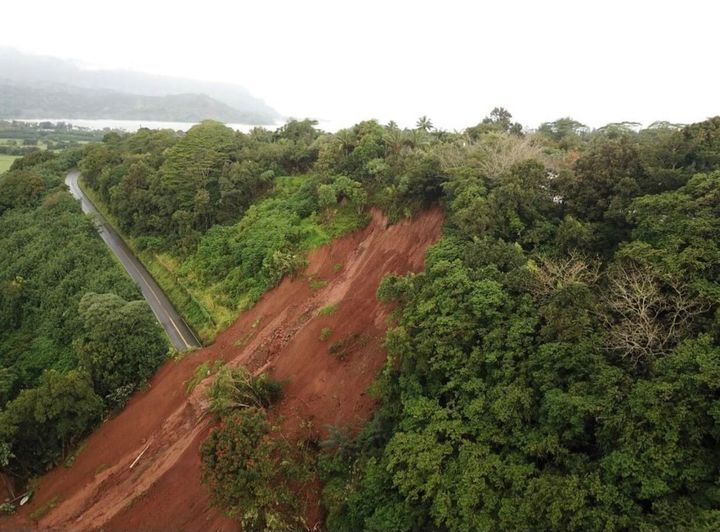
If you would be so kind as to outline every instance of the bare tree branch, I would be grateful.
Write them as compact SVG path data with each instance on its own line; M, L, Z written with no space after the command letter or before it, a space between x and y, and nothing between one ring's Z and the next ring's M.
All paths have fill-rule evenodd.
M647 268L625 265L615 269L608 277L608 290L605 296L605 304L609 312L602 316L607 329L607 347L630 359L635 365L669 352L686 333L694 318L710 309L710 304L692 296L686 286L674 280L661 280Z
M600 276L600 260L590 260L573 251L569 256L561 258L537 257L536 266L533 271L535 283L530 287L531 292L538 297L545 297L565 287L573 285L583 285L590 286L597 282Z

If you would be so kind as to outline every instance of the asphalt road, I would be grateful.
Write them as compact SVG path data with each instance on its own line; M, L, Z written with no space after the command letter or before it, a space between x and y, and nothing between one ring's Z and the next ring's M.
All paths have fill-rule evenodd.
M83 192L78 185L79 171L73 169L66 177L65 182L73 196L80 201L82 211L92 216L99 233L103 240L120 261L130 276L137 284L159 322L166 332L173 346L180 352L202 346L200 342L192 331L175 309L156 282L118 234L96 209L90 200Z

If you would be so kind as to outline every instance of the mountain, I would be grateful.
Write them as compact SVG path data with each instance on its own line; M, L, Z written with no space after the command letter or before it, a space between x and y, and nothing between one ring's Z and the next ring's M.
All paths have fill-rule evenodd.
M7 48L0 48L0 118L97 118L194 121L210 118L225 122L246 123L262 125L273 124L281 118L277 111L239 85L201 81L120 70L91 70L79 68L74 62L51 57L26 54Z
M0 118L85 118L197 122L208 118L233 123L252 123L259 124L268 123L268 119L258 113L242 112L204 94L174 94L162 96L139 95L98 89L86 89L65 85L31 86L0 80Z

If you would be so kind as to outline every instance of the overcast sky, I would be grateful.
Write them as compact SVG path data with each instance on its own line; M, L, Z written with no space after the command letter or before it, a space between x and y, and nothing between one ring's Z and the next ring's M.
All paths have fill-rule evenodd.
M720 113L720 2L714 1L501 1L489 2L360 0L352 1L179 1L123 0L118 2L37 0L4 2L0 44L25 51L75 59L94 67L122 68L201 79L240 83L286 116L321 118L344 126L369 117L411 126L420 115L428 115L439 128L459 129L475 124L495 106L505 106L521 123L531 126L568 115L592 126L623 120L649 123L657 119L691 123Z

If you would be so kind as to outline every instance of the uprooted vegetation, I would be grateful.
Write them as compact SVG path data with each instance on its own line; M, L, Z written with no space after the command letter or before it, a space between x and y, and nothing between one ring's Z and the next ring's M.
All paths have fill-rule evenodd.
M244 530L252 531L273 530L296 530L305 528L303 518L304 511L303 502L292 489L293 485L308 479L312 468L311 457L301 445L294 445L285 440L275 427L271 426L264 411L255 407L250 407L226 416L218 428L213 431L202 446L201 452L203 464L202 479L212 494L213 502L230 517L239 520Z
M224 366L218 370L213 382L209 388L207 393L209 401L209 411L217 417L221 418L235 411L247 408L267 408L282 397L282 383L274 380L266 372L258 376L253 376L244 367L234 368Z
M245 368L220 367L207 393L209 404L208 409L220 423L202 444L202 480L210 490L213 503L230 517L239 521L245 530L294 530L303 524L304 507L291 488L292 484L307 480L311 470L311 457L305 450L302 443L294 446L269 422L267 409L282 396L282 385L264 373L254 377Z
M222 368L224 364L222 360L215 360L213 363L206 361L197 366L191 378L186 381L186 393L189 394L204 380L216 373Z
M359 333L353 333L338 340L330 344L328 351L331 355L340 360L343 360L353 352L366 346L369 341L368 337Z

